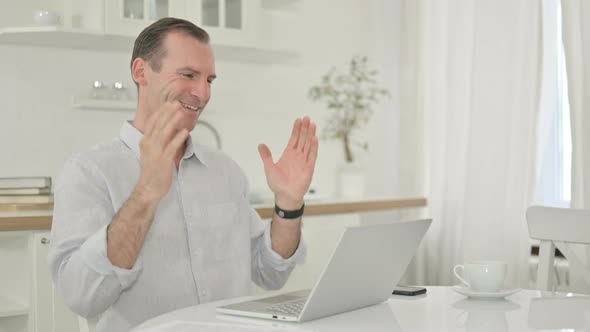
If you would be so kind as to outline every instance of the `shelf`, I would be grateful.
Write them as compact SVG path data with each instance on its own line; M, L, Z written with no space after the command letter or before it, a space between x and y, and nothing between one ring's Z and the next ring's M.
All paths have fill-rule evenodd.
M108 35L96 32L52 26L44 26L42 27L22 27L6 28L0 29L0 43L6 44L36 46L41 47L64 48L69 48L102 51L110 51L131 52L134 39L130 37L122 36Z
M53 210L53 203L44 203L40 204L0 204L0 215L2 215L2 212L7 212L28 211L44 211L49 210L49 211Z
M302 0L262 0L261 4L263 9L272 9L277 10L275 9L286 10L292 10L292 9L297 7L301 1Z
M0 297L0 317L11 317L25 315L29 315L29 306L22 304Z
M325 215L336 214L355 213L385 210L413 208L423 208L427 206L427 202L426 198L410 198L400 199L380 198L378 199L355 200L333 201L317 201L306 204L304 216ZM46 215L40 215L36 214L33 216L24 211L17 216L13 215L5 217L0 216L0 231L16 231L46 229L51 229L52 218L50 214ZM274 209L274 203L268 203L266 204L256 204L252 206L262 218L270 218Z
M411 198L409 199L388 199L366 200L355 201L353 200L327 202L315 202L308 204L306 204L304 216L338 214L355 213L394 209L417 208L427 207L427 200L424 198ZM274 203L270 207L267 205L253 205L261 218L271 218L274 211Z
M122 101L112 100L101 100L85 99L73 97L72 100L72 107L79 109L88 110L102 110L125 111L135 111L137 108L137 102L129 100Z
M110 51L131 53L135 39L135 37L104 34L104 33L53 26L43 26L41 27L16 27L0 29L0 44L5 44L42 47L79 49L97 51ZM212 45L217 60L223 60L241 62L264 63L295 63L299 58L296 53L282 50L225 45L213 44Z

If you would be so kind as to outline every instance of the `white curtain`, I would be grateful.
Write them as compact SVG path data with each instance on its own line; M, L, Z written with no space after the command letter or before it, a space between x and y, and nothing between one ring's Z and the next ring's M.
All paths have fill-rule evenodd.
M562 0L563 34L568 80L568 90L570 106L572 137L572 207L590 209L590 115L588 109L590 106L590 4L587 0Z
M473 260L503 260L509 263L509 284L524 285L528 279L527 260L530 248L524 212L532 200L534 176L535 136L540 85L541 37L541 6L539 1L523 0L408 0L405 4L415 12L419 53L417 61L416 100L425 120L427 180L426 187L433 224L418 255L415 274L417 284L457 284L451 273L454 265Z
M565 51L568 82L568 93L570 108L572 139L572 188L571 207L590 209L590 116L588 109L590 106L590 4L587 0L562 0L563 39ZM571 290L575 291L588 292L590 288L583 281L579 273L572 273ZM586 249L586 261L590 267L590 250ZM584 251L580 247L576 252L582 255Z

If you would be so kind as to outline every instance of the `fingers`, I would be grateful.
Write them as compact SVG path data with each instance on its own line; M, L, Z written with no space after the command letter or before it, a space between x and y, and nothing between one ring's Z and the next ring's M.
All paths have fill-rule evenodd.
M170 142L166 147L164 151L164 155L167 159L171 159L174 160L175 155L178 150L184 143L189 135L189 134L188 130L183 128L182 130L178 131Z
M264 144L259 144L258 147L259 154L263 162L264 166L265 170L266 169L273 164L272 154L268 147Z
M167 115L169 115L169 113L164 111L169 108L168 106L164 106L158 110L151 115L148 119L146 126L145 133L144 131L144 136L152 136L156 129L156 128L160 126L161 122L161 118Z
M162 108L156 113L160 113L158 119L156 119L156 122L153 127L152 132L149 134L155 136L160 136L160 134L166 126L170 121L175 119L175 116L178 117L177 112L179 110L180 104L177 102L174 103L170 102L162 105Z
M158 121L159 117L163 115L163 113L161 112L156 112L150 116L147 122L145 131L144 134L143 132L144 136L151 136L152 133L156 124Z
M313 138L316 137L316 126L314 123L310 123L309 130L307 135L305 138L305 143L303 147L303 152L305 157L308 157L309 153L310 152Z
M179 131L178 126L179 121L182 119L182 114L179 112L175 112L172 116L160 131L156 135L156 139L160 142L161 146L166 146L173 138L178 131Z
M312 171L315 167L316 162L318 154L319 144L317 136L313 136L311 141L311 145L309 155L307 161L308 165L311 167Z
M317 142L316 131L317 127L315 123L311 122L310 118L306 115L302 120L298 119L295 121L291 135L291 136L287 145L287 149L296 149L303 152L306 159L309 158L309 155L312 148L312 144L315 136Z
M303 118L300 131L298 136L297 141L295 148L298 149L303 150L305 143L308 131L309 131L310 121L309 116L308 118L307 116Z
M177 102L166 102L160 109L154 113L148 121L144 135L146 142L152 151L160 151L158 153L161 157L168 158L167 153L172 147L175 154L182 145L190 133L187 129L180 129L180 122L183 116L182 111L182 106ZM183 136L183 140L179 143L174 140L179 139ZM181 134L182 132L186 132L186 134Z
M294 123L290 139L289 140L287 147L288 148L294 149L296 146L301 126L301 121L300 119L296 119Z

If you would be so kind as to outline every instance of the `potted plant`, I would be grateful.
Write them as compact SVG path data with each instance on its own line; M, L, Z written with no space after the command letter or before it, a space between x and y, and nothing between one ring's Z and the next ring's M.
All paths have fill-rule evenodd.
M361 193L364 182L362 175L362 171L358 165L352 166L357 159L352 147L359 147L363 150L368 150L368 142L359 140L353 134L369 121L373 113L373 108L381 98L390 96L389 91L379 86L375 78L378 74L377 70L369 68L367 56L355 56L350 61L346 73L332 67L322 78L320 84L310 88L309 93L311 100L324 102L330 114L320 136L324 139L333 139L340 140L344 151L345 163L339 173L340 178L339 191L342 196L357 196Z
M377 71L369 68L367 56L355 56L350 61L348 71L343 73L334 67L323 76L320 84L309 89L309 97L314 101L324 101L331 114L321 135L325 139L337 139L342 141L346 162L352 163L355 159L352 148L353 143L365 150L368 146L367 142L355 142L352 134L368 122L373 112L374 105L383 97L391 95L387 89L379 87L375 78Z

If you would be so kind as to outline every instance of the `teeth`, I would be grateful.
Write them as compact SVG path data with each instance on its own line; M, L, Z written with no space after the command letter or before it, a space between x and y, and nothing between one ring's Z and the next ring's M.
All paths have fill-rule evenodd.
M194 111L198 111L199 109L199 107L196 107L182 103L181 104L186 108Z

